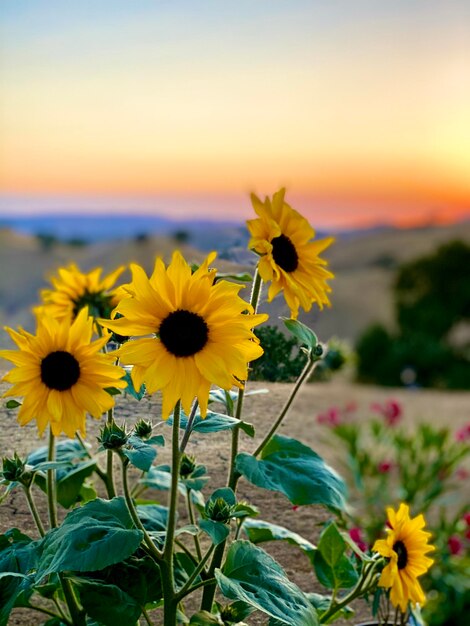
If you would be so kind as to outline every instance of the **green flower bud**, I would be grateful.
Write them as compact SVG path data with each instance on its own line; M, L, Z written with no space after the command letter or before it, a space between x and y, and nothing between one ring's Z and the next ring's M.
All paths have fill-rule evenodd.
M225 501L222 497L209 500L206 505L205 510L207 517L214 521L225 523L229 522L232 516L233 510L233 506Z
M190 476L195 469L196 468L195 457L183 453L181 458L180 469L180 476L184 478Z
M21 481L21 477L23 476L25 468L25 464L18 456L16 451L13 458L3 458L2 473L5 480L12 482Z
M152 422L142 419L134 425L134 429L135 433L138 437L142 439L147 439L151 437L152 431Z
M106 424L100 433L98 440L105 449L110 450L117 450L126 445L129 435L123 427L118 426L114 421L110 424Z

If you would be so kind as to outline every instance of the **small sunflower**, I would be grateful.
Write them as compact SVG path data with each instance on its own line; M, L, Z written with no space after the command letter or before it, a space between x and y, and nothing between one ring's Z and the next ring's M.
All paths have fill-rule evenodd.
M434 561L425 555L434 550L433 546L427 543L431 533L423 531L425 521L422 514L410 520L408 505L402 503L396 513L392 508L387 508L388 521L390 528L387 529L388 538L375 541L373 550L390 559L388 565L383 569L378 585L391 589L390 598L393 605L405 613L409 603L423 605L425 601L425 595L418 581L418 577L426 572Z
M251 329L267 319L267 315L254 315L251 306L237 295L242 286L222 280L215 282L215 271L208 268L217 255L212 252L194 274L180 253L176 250L167 269L159 257L150 279L139 265L131 264L132 282L125 288L130 297L122 299L116 310L122 317L113 321L99 320L102 325L120 334L143 337L125 343L119 350L121 362L126 365L133 365L132 376L135 387L139 388L145 382L149 394L161 390L163 397L162 415L166 419L179 399L184 409L188 413L194 397L198 398L202 417L206 414L210 387L212 383L229 390L233 385L241 386L247 377L248 363L262 355L263 351Z
M84 307L72 323L67 320L59 321L43 312L37 313L37 334L33 335L23 330L19 332L5 328L20 350L0 350L0 356L14 363L15 367L2 379L13 384L4 396L25 397L18 414L18 420L21 426L35 419L41 435L49 423L54 435L59 435L63 432L72 439L78 429L85 436L85 417L87 412L97 419L114 405L114 398L104 390L108 387L126 388L126 383L121 379L125 374L123 369L112 364L115 357L99 352L107 340L107 336L91 343L94 322Z
M335 276L326 269L327 262L317 256L334 241L331 237L316 241L310 241L315 237L315 232L306 219L284 201L285 189L282 189L273 195L272 202L267 196L264 203L255 195L251 196L253 207L259 218L246 221L251 235L249 248L261 255L258 267L261 278L266 282L271 282L268 293L269 302L282 290L293 319L297 318L299 305L306 311L310 311L313 301L321 308L330 304L327 294L332 290L325 281Z
M68 318L73 320L82 308L87 307L92 318L101 317L109 318L120 297L118 290L112 290L114 284L126 267L122 266L101 279L102 268L98 267L87 273L83 273L75 264L71 264L67 267L58 269L58 277L54 276L50 279L54 289L43 289L41 295L45 308L50 314L58 319Z

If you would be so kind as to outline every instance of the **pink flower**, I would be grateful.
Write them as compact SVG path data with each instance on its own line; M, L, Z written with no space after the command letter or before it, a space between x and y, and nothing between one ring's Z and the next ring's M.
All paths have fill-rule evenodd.
M469 525L470 527L470 512L468 512L464 514L463 519L468 527Z
M390 461L383 461L378 464L377 469L379 473L386 474L390 472L393 468L394 467L394 463Z
M299 505L295 505L291 507L292 511L294 511L294 512L298 510L299 509Z
M459 536L457 535L451 535L448 539L447 543L449 551L451 555L458 555L462 552L463 548L463 544Z
M455 436L456 440L460 442L464 442L470 439L470 422L464 426L457 431Z
M462 481L466 480L470 477L470 473L463 467L458 467L455 472L455 476L458 480L462 480Z
M320 424L324 424L331 427L337 427L340 423L340 411L338 407L331 407L324 413L317 415L317 422Z
M356 543L360 550L364 552L368 550L368 546L364 540L362 530L358 527L354 527L349 530L349 535L354 542Z
M378 403L373 403L370 408L373 411L382 415L386 424L391 427L395 426L400 420L402 416L403 412L402 406L397 400L389 399L382 404Z

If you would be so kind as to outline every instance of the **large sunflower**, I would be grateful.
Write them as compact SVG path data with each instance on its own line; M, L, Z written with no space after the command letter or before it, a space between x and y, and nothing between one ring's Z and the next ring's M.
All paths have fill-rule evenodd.
M83 273L74 263L69 266L58 270L58 277L54 276L50 279L54 289L45 289L40 292L45 308L50 314L58 319L68 318L72 320L82 308L88 307L89 313L93 318L100 317L109 318L112 310L116 305L119 299L119 291L113 289L117 279L125 269L124 265L102 278L102 268L98 267L87 273Z
M330 304L327 294L332 290L325 281L335 276L326 269L327 262L317 256L334 241L331 237L312 242L315 232L306 219L284 201L285 189L282 189L273 195L272 203L268 196L263 203L255 194L251 196L253 206L259 218L246 221L251 235L249 247L262 256L258 265L261 278L266 282L271 282L268 293L269 302L282 290L293 319L297 317L299 306L308 312L315 301L320 308Z
M423 605L425 601L425 595L418 581L418 577L426 572L434 561L425 555L434 550L434 546L427 544L430 533L423 531L425 521L422 514L410 520L408 505L402 503L396 513L392 508L387 508L388 521L390 528L387 529L388 535L386 539L377 540L373 546L373 550L390 559L388 564L383 570L378 584L383 587L390 588L390 598L393 605L405 613L409 603Z
M252 307L238 296L241 286L222 280L215 282L215 271L208 269L216 255L212 252L194 274L180 253L176 250L168 267L158 257L150 279L139 265L131 265L132 281L126 288L130 296L118 303L117 312L124 317L113 321L99 320L102 325L121 334L142 337L125 343L119 351L122 364L133 365L132 378L137 389L145 382L150 394L161 389L163 397L162 413L165 420L179 399L184 409L188 413L194 397L198 398L202 417L206 414L209 391L212 383L228 390L246 380L248 363L262 355L263 351L251 329L267 319L267 315L254 315Z
M49 423L54 435L59 435L63 432L72 439L78 429L85 436L85 421L86 411L97 419L114 405L114 398L104 390L109 387L125 388L127 384L121 379L125 373L123 369L112 364L115 357L98 352L107 341L107 337L91 342L93 321L85 307L71 324L68 320L58 321L42 311L37 314L37 334L33 335L23 330L17 332L12 329L6 329L20 350L0 350L0 356L14 363L15 367L2 379L14 385L3 395L25 397L19 410L18 421L22 426L35 419L41 435Z

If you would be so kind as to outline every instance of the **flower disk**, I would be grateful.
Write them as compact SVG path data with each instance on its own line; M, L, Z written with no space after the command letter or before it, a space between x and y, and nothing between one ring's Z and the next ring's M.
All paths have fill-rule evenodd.
M238 292L242 287L224 280L214 282L215 272L208 269L216 255L212 252L194 274L180 253L176 250L168 269L158 257L152 276L148 277L140 266L131 264L132 282L124 287L129 297L122 299L116 310L122 317L113 321L99 320L102 325L120 334L139 337L124 344L118 352L124 365L133 365L132 378L137 390L145 382L149 394L161 390L163 397L162 413L165 420L180 399L185 412L189 412L193 398L198 397L202 417L206 415L209 391L212 383L229 390L233 385L239 386L246 380L248 363L262 355L263 351L251 329L267 319L267 315L254 315L252 307L239 297Z
M390 598L393 605L400 608L403 613L407 611L409 603L423 605L425 601L425 596L417 578L428 570L434 561L425 555L434 550L434 546L427 544L430 533L423 531L425 524L423 515L410 519L408 506L402 503L396 513L392 508L387 509L389 525L388 536L385 540L377 540L372 549L391 560L383 570L379 582L379 586L390 588Z
M119 299L119 290L112 291L114 284L125 268L123 266L101 279L102 268L96 268L88 273L82 273L76 265L72 264L65 268L59 268L57 277L52 277L51 281L54 288L42 290L41 295L46 311L56 318L61 319L67 318L73 320L83 307L88 307L89 316L109 318L112 310L116 305Z
M0 356L14 363L15 367L2 379L14 385L3 395L25 397L17 417L22 426L35 419L41 435L49 423L53 434L59 436L62 432L72 439L78 429L85 436L85 418L87 412L97 419L114 405L114 398L104 390L109 387L126 388L126 382L120 379L126 374L123 369L113 364L114 357L100 352L108 337L91 342L93 321L88 315L88 310L84 307L72 324L66 319L59 321L51 317L42 309L37 314L37 334L33 335L23 330L19 332L6 329L20 350L1 350Z
M297 319L299 306L308 312L315 301L320 308L330 304L327 294L332 290L325 281L334 277L326 268L327 262L319 258L319 254L333 242L333 237L311 242L315 233L308 221L284 201L285 190L282 189L273 195L272 203L268 197L263 203L256 195L252 194L252 204L259 218L246 221L251 235L249 248L262 256L259 262L259 272L264 282L271 282L268 293L268 300L270 301L282 290L291 312L291 316Z

